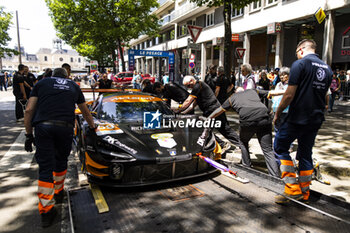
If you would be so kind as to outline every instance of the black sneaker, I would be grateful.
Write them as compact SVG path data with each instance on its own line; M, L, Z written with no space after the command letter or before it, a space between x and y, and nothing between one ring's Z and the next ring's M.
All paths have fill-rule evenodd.
M58 194L55 194L54 197L56 205L57 204L61 204L63 201L64 195L64 191L62 191Z
M55 208L53 207L50 211L46 213L43 213L39 216L41 216L41 224L43 228L45 228L51 226L52 223L54 219L57 214L57 212Z

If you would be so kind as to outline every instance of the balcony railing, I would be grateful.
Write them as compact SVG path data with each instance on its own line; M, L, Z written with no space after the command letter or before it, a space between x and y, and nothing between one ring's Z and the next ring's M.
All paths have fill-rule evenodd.
M161 26L163 26L168 23L172 20L171 15L172 14L167 14L169 15L165 15L160 21L161 21Z
M176 10L170 14L171 16L171 20L173 20L182 16L193 10L198 7L196 3L189 2L185 4L178 9Z

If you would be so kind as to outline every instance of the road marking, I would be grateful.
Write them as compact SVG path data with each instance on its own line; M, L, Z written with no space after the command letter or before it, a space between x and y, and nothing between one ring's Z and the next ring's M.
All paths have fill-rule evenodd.
M8 151L3 157L0 161L0 172L9 171L22 170L30 168L32 160L33 160L34 152L27 152L24 150L25 134L25 130L22 130L18 137L17 138Z
M108 204L107 204L103 195L100 189L97 185L93 184L90 184L90 188L92 193L95 200L95 203L98 209L99 213L101 213L108 212L109 210Z

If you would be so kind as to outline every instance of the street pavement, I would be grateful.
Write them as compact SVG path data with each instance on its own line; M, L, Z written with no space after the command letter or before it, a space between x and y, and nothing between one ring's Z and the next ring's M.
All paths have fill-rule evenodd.
M1 119L0 124L1 129L0 136L0 232L65 232L61 229L67 229L67 210L66 206L59 207L59 211L62 221L56 222L53 226L46 230L41 229L39 216L37 208L37 171L38 167L35 161L33 152L29 153L24 151L24 128L23 123L15 123L14 106L15 101L11 89L6 92L0 92L0 115ZM330 180L331 185L326 185L314 181L311 188L322 193L343 199L350 203L350 139L349 130L350 102L336 102L334 112L326 115L326 121L323 125L317 137L314 149L314 157L320 162L322 171L325 178ZM262 153L260 149L256 138L253 138L250 143L252 160L254 168L266 171ZM238 115L232 112L227 112L228 118L232 127L238 130ZM236 151L230 150L226 157L235 162L239 162L241 156ZM73 175L69 175L65 183L66 188L76 186L76 181ZM69 168L69 173L76 173L76 164L72 163ZM91 99L92 95L88 94L86 99Z

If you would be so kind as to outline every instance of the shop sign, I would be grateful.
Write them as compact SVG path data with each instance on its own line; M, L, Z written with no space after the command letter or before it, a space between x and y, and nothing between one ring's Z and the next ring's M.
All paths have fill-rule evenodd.
M350 27L349 27L343 32L342 37L341 46L342 50L341 51L341 56L350 56Z
M234 41L239 41L239 34L232 34L232 36L231 40Z
M278 33L282 31L282 23L274 22L273 23L269 23L267 26L267 34L273 34Z
M215 37L214 39L213 37L212 44L215 45L213 46L218 45L222 44L223 40L223 38L221 37Z

